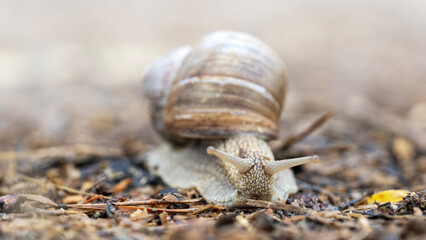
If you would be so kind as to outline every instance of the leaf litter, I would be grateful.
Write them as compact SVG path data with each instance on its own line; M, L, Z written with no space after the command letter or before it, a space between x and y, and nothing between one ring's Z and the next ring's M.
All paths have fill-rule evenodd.
M423 135L416 131L404 131L403 122L397 115L385 115L396 119L385 122L378 122L370 115L360 116L346 115L344 111L310 114L313 105L308 103L282 121L286 129L297 129L298 122L308 116L313 121L303 129L287 133L271 144L277 157L295 157L316 154L320 155L321 161L317 164L309 164L293 169L298 180L299 192L290 196L286 202L269 202L258 200L249 200L246 207L230 208L204 202L198 191L168 188L159 178L149 173L144 166L145 155L148 150L158 145L150 129L149 134L142 136L113 124L101 127L111 139L120 139L114 143L103 144L94 136L89 135L90 143L70 145L65 139L75 139L73 130L64 136L47 141L40 147L32 134L17 135L13 142L22 142L20 148L12 148L3 141L0 153L0 235L8 238L41 237L48 239L65 238L152 238L185 239L189 238L210 239L238 238L251 239L267 238L312 239L375 239L394 238L421 239L425 237L426 211L426 150L423 145ZM129 113L137 112L140 106L131 104ZM402 127L397 129L388 123L399 122ZM386 189L390 195L377 198ZM392 189L403 189L407 191L395 193ZM111 109L110 116L119 109ZM75 118L76 124L83 119ZM408 124L422 121L411 120ZM32 140L25 140L27 135ZM95 123L86 126L94 127Z

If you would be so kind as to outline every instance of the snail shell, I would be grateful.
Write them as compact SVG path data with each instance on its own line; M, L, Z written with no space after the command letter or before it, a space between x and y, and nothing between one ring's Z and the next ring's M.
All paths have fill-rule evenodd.
M200 138L223 138L243 133L253 134L265 139L277 138L279 126L279 121L284 102L287 82L284 65L279 56L260 40L247 34L224 31L219 31L208 35L197 45L192 49L188 46L181 47L153 65L147 72L145 83L145 91L152 104L152 117L155 128L161 133L177 137Z
M145 74L144 91L151 103L151 114L153 126L168 142L147 154L147 164L150 170L161 176L166 183L174 187L188 188L195 187L207 201L229 206L244 205L246 200L251 198L276 201L285 200L290 193L297 191L297 186L290 167L317 160L316 156L276 162L266 140L276 138L279 128L279 121L284 102L287 83L284 64L275 52L260 40L248 34L226 31L210 33L193 48L186 46L179 48L153 64ZM176 143L181 143L186 141L186 145L177 147ZM197 141L191 141L187 139L202 139Z

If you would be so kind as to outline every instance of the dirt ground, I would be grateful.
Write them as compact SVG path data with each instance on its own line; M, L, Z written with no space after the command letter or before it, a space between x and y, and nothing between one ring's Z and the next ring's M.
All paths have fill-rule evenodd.
M366 1L346 2L330 0L324 1L206 1L65 1L43 0L27 2L0 0L0 239L108 238L122 239L153 238L185 239L189 238L208 239L237 238L251 239L287 238L298 239L424 239L426 235L426 64L426 20L424 16L426 4L421 1ZM152 61L179 46L194 43L207 33L221 29L236 30L253 34L266 42L283 58L289 73L289 90L282 118L279 142L296 134L327 112L334 111L335 115L309 136L288 149L276 148L275 154L278 158L318 154L321 158L320 163L294 168L300 191L289 198L285 204L254 201L246 208L225 208L204 202L196 191L170 189L144 168L145 153L162 142L150 125L148 105L141 92L143 71ZM390 189L405 189L404 199L396 203L366 201L375 193Z

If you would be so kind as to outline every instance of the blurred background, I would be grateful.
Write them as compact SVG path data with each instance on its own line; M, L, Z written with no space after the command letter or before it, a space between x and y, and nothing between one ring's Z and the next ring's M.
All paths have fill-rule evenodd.
M425 134L426 130L426 3L422 1L402 1L390 0L364 1L312 0L274 1L270 0L254 1L227 1L223 0L207 1L184 0L178 1L145 1L75 0L71 1L41 0L36 1L0 0L0 149L33 148L60 144L83 143L106 145L116 145L127 139L151 139L153 134L149 125L148 108L141 91L142 71L155 59L184 44L194 44L209 32L224 29L250 33L268 43L283 59L287 66L290 79L289 96L283 116L284 121L301 123L312 121L315 117L331 109L337 111L336 120L345 119L346 123L366 119L385 128L404 133L415 139L416 144L426 146Z

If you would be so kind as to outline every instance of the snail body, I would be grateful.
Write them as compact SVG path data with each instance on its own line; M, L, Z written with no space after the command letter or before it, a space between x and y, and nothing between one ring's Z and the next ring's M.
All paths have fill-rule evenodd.
M265 44L253 36L239 32L221 31L209 34L195 47L185 46L178 49L153 64L145 74L144 91L151 103L151 116L154 127L168 142L147 153L147 166L171 186L183 188L196 188L206 201L228 206L241 205L248 199L259 199L273 201L287 200L288 194L297 191L297 186L290 168L308 162L315 161L317 157L309 157L280 161L276 161L266 141L277 137L279 121L285 98L286 84L285 67L278 55Z

